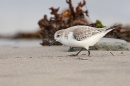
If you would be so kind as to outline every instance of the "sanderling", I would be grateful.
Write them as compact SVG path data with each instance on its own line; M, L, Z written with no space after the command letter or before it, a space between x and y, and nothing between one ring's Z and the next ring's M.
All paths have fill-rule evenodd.
M76 54L72 56L74 56L78 55L83 49L84 47L88 52L88 56L90 56L90 53L89 46L93 46L95 44L104 36L109 32L113 30L114 29L114 25L113 27L105 28L107 27L103 28L98 28L87 26L79 25L77 26L73 26L66 29L58 30L54 35L54 40L49 44L51 45L56 41L57 41L63 44L64 45L72 47L81 47L81 50Z

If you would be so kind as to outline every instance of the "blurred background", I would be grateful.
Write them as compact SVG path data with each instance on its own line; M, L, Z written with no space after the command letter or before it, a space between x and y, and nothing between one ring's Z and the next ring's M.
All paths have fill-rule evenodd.
M13 45L18 45L19 43L19 41L9 40L10 39L12 38L13 39L18 37L19 33L35 33L39 31L40 29L39 24L38 26L38 21L43 18L44 14L46 14L49 19L52 15L50 14L51 10L49 10L50 7L54 7L56 8L60 7L59 11L58 11L59 13L63 11L64 11L64 9L68 8L68 4L66 4L66 0L57 0L59 1L53 0L0 0L0 40L0 45L4 46ZM82 8L86 10L88 10L89 18L88 17L89 22L93 23L94 22L97 20L99 20L106 26L110 26L116 23L120 23L124 25L129 25L130 23L130 10L129 12L130 4L130 0L96 0L98 1L92 0L86 0L86 5ZM35 43L33 44L39 46L39 42L43 40L39 39L33 39L33 40L31 43ZM82 1L84 0L72 0L73 6L76 7L78 2ZM22 41L20 41L20 43L26 45L26 43ZM29 43L31 42L29 41L27 42L27 39L26 42L28 43ZM38 38L40 37L35 37ZM25 39L24 40L25 42Z

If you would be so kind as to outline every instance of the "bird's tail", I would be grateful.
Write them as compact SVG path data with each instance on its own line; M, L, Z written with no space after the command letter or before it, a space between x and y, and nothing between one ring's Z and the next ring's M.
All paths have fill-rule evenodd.
M105 31L112 30L114 29L113 25L112 27L106 28Z
M110 27L105 29L105 33L107 33L115 29L117 29L121 27L121 24L117 25L116 24Z
M113 25L112 27L106 28L104 32L106 34L114 29Z
M122 26L120 25L121 24L117 25L116 24L106 29L106 31L112 30L118 28Z

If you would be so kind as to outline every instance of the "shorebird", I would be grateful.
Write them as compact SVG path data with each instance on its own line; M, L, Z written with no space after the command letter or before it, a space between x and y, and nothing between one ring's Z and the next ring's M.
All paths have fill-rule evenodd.
M90 56L90 52L89 47L94 45L104 36L109 32L113 30L114 29L114 25L113 27L106 28L108 27L102 28L98 28L87 26L79 25L77 26L73 26L66 29L58 30L54 35L54 40L48 45L52 45L55 41L57 41L61 43L66 46L75 47L81 47L81 49L75 54L70 56L77 56L83 49L84 47L88 52L88 56Z

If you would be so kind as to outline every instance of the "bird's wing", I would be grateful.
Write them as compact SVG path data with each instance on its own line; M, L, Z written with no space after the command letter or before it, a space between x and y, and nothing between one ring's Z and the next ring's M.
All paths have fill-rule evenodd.
M97 28L86 26L79 26L75 27L75 29L73 30L73 34L74 38L78 41L82 41L82 40L92 36L96 34L100 33L105 30L103 29L105 28Z

